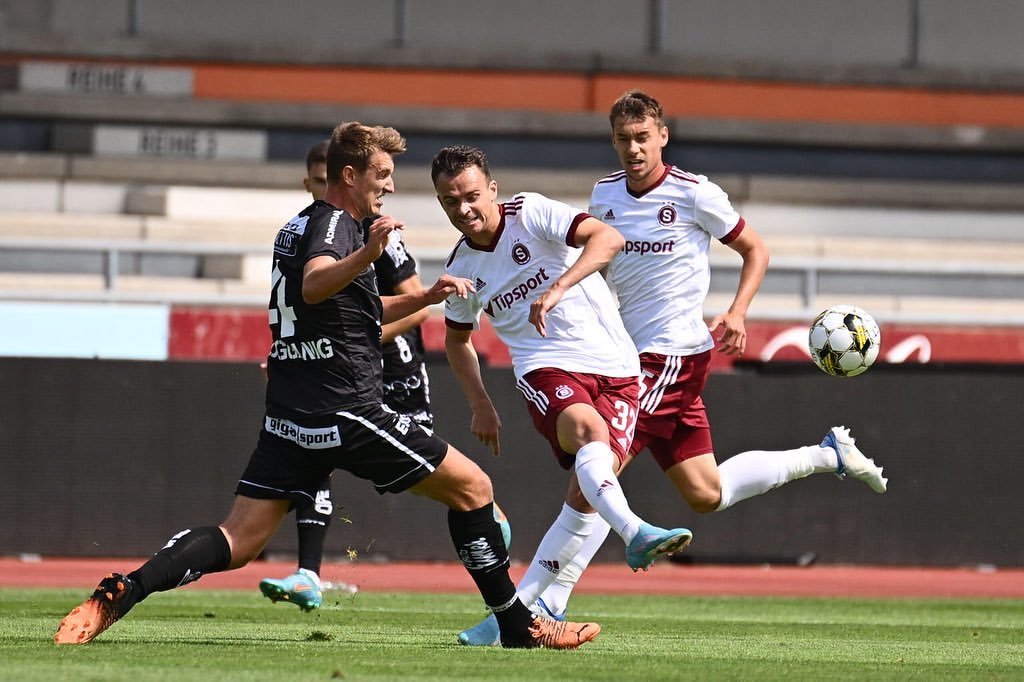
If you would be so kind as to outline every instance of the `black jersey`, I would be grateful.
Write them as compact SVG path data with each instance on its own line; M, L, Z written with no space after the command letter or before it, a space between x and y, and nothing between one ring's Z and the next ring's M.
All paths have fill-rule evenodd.
M424 359L424 349L420 327L417 326L396 337L392 342L383 345L384 358L383 373L385 382L405 378L413 374L418 374ZM374 264L379 292L382 296L395 295L397 285L416 274L416 262L406 249L398 231L392 233L384 251Z
M363 403L382 403L382 351L380 339L380 324L382 309L373 268L368 268L346 287L320 303L306 304L301 297L304 265L313 257L325 255L340 259L364 246L359 223L346 213L323 201L316 201L288 222L278 233L275 241L269 313L273 341L268 361L267 412L273 416L296 417L332 413L341 408Z

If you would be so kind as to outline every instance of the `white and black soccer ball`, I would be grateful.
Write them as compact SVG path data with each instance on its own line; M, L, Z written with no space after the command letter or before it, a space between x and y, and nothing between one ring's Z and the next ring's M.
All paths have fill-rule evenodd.
M858 375L867 370L877 359L881 345L881 333L878 325L871 315L856 306L846 305L834 305L822 311L814 320L810 326L808 344L812 360L823 371L832 376L850 377Z

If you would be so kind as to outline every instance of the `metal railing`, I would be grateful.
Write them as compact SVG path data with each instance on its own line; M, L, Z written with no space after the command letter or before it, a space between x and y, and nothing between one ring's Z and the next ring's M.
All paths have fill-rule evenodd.
M918 262L798 257L774 257L761 290L762 295L782 295L798 302L796 307L766 309L760 305L751 316L765 319L804 318L815 313L815 301L823 296L851 298L897 296L1003 303L1009 312L887 312L877 316L890 321L1024 326L1024 264L944 261L940 260ZM234 294L174 290L173 285L159 291L127 290L120 286L122 265L127 255L180 255L196 257L270 257L269 249L263 246L216 243L121 240L112 241L0 238L0 252L49 255L62 253L101 255L103 289L64 290L33 286L0 289L0 300L97 301L120 303L162 302L175 304L265 306L267 294L264 290ZM712 295L734 292L741 264L740 258L712 256ZM448 249L417 249L417 258L423 282L432 282L443 270ZM30 272L20 267L7 273ZM81 274L97 274L83 267ZM46 270L35 269L31 272L46 274ZM159 273L149 278L157 281Z

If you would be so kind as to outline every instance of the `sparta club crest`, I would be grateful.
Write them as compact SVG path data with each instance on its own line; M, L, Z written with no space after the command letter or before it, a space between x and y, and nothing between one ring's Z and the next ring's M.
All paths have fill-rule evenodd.
M564 385L560 385L555 389L555 394L556 398L560 400L564 400L572 396L575 393L571 387Z
M658 211L658 219L660 224L665 226L674 224L677 217L677 213L675 207L671 205L665 205Z
M512 247L511 251L511 255L514 262L519 265L523 265L529 262L531 258L531 255L526 245L520 242L516 242Z

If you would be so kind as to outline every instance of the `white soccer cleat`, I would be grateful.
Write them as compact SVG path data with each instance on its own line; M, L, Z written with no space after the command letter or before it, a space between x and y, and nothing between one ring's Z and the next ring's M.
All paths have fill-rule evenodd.
M864 482L877 493L885 493L887 488L887 478L883 477L883 468L876 465L874 461L866 456L857 448L848 428L841 426L831 427L821 443L821 447L830 447L836 451L838 464L836 473L841 479L849 475Z

